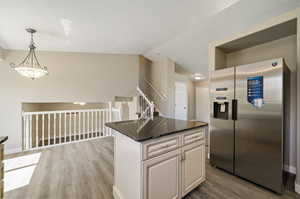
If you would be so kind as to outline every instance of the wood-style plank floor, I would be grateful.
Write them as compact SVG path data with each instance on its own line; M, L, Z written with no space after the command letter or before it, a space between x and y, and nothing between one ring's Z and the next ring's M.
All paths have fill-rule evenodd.
M5 199L113 199L112 193L113 175L113 139L110 137L105 138L64 145L42 150L40 159L32 177L29 185L5 193ZM187 195L184 199L296 199L300 199L300 196L293 192L287 191L281 196L276 194L217 169L211 167L207 163L207 178L206 182ZM13 157L7 156L8 159Z

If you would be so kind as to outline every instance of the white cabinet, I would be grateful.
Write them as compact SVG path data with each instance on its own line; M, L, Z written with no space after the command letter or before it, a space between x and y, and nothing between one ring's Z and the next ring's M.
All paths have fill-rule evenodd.
M181 199L185 195L198 186L205 180L205 145L204 128L185 131L175 134L142 142L135 142L132 139L117 132L115 135L114 170L114 183L113 192L115 199Z
M202 182L205 180L205 141L200 141L202 142L197 142L186 146L182 148L182 178L181 183L182 181L182 197L189 193L189 192L195 188Z
M143 176L144 184L144 195L143 199L179 199L181 194L180 193L180 187L181 154L180 150L176 150L171 152L153 159L145 161L143 164L143 170L144 178Z

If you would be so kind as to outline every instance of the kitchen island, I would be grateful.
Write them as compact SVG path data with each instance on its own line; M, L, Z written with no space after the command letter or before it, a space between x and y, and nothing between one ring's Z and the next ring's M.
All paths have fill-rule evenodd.
M115 199L179 199L183 197L195 188L205 181L205 130L207 123L192 121L184 121L156 116L153 120L143 121L145 120L136 120L107 123L106 126L115 130L114 161L114 181L113 194Z

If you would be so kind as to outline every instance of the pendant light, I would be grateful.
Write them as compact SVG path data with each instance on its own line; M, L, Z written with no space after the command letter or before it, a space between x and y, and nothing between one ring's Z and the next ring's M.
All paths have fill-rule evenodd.
M29 47L29 51L27 55L23 61L19 64L17 65L13 63L10 64L11 67L21 75L32 79L33 80L44 76L48 74L48 72L47 67L43 66L41 66L37 59L35 51L36 47L33 38L33 34L36 33L36 30L31 28L27 28L26 31L31 34L31 41Z

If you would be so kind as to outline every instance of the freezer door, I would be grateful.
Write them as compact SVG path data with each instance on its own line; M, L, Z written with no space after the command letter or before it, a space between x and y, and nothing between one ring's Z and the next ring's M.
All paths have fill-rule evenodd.
M225 170L229 172L233 173L234 142L234 123L232 119L232 101L234 98L234 68L228 68L230 69L219 70L211 73L210 86L210 104L211 108L210 115L210 162L212 165Z
M237 111L237 119L235 123L235 174L241 177L261 185L279 193L282 193L282 176L283 154L282 149L283 107L282 103L283 93L282 59L244 66L236 67L236 89L235 93L238 104Z

